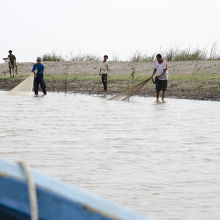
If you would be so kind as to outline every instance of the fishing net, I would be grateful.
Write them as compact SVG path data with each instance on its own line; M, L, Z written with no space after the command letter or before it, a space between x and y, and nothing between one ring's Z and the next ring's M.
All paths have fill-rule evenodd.
M34 75L35 74L32 74L23 81L15 87L10 91L9 90L8 95L17 95L28 96L32 94L33 87Z
M114 96L108 100L118 100L129 101L130 98L139 90L149 81L153 78L151 77L149 78L135 86L116 95L117 96Z

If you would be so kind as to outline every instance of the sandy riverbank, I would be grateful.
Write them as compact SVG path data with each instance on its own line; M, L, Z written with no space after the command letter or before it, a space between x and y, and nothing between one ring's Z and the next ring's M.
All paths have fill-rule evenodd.
M215 100L220 101L220 61L179 61L177 62L169 62L169 81L167 93L167 97L185 98L189 99L208 100ZM98 74L99 66L100 62L71 62L67 63L63 62L44 62L45 66L45 77L48 91L54 91L59 92L63 91L79 93L96 94L103 94L102 87ZM148 77L152 72L154 66L154 62L133 63L127 62L109 62L110 69L109 74L109 85L108 94L114 94L122 91L138 83ZM32 63L18 63L18 74L14 79L10 79L7 70L7 64L0 64L0 90L10 90L25 78L29 74L32 67ZM148 83L144 88L139 91L137 95L146 96L155 96L155 89L153 83ZM132 71L134 73L134 77L132 80Z
M85 74L94 75L98 74L100 63L99 61L88 61L58 62L50 62L46 61L48 62L44 62L45 68L45 74L52 75L64 75L68 68L68 74ZM191 74L196 72L199 73L216 73L220 74L220 60L216 61L174 61L168 62L169 74ZM110 75L128 74L134 71L137 74L151 74L154 67L155 62L138 62L114 61L110 61L109 64L110 71L109 72ZM29 74L31 71L33 63L30 62L26 63L17 63L18 68L18 72L20 75ZM5 63L0 63L0 76L8 73L8 65Z

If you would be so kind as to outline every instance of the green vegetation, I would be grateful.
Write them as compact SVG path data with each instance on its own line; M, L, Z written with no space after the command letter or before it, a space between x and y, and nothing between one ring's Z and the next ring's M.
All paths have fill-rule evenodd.
M0 79L6 79L10 78L10 75L8 74L4 75L0 75ZM17 78L20 78L20 74L19 77L17 77L17 75L14 76Z
M170 74L169 79L170 83L172 81L192 82L193 81L204 82L213 81L220 82L220 74L212 74L197 73L193 74ZM86 74L87 73L83 74L73 74L69 75L65 74L61 75L46 75L45 78L46 80L57 81L100 81L100 76L96 75ZM138 81L142 81L149 77L149 75L137 74L136 74L132 80L131 75L132 74L119 74L117 75L112 75L108 77L109 82L110 81L131 81L133 80ZM27 78L27 75L15 75L15 79L22 79L20 80ZM9 75L0 75L0 79L6 79L10 78Z
M207 54L205 50L197 49L189 49L191 48L180 50L176 50L172 48L162 54L167 61L182 61L199 60L203 60L207 59Z
M68 82L75 81L100 81L100 76L96 75L86 74L72 74L67 76L65 75L46 75L46 80L64 81L67 80ZM109 76L108 79L110 81L130 81L131 79L131 75L129 74L121 74L117 75ZM140 80L145 79L145 76L140 76L142 75L135 77L135 80Z
M100 61L100 58L94 55L88 54L79 54L73 55L75 54L70 54L70 57L69 58L65 58L60 55L58 55L55 53L47 53L43 55L42 58L43 61Z
M217 45L218 44L214 43L211 48L210 52L205 49L206 48L201 49L197 48L198 49L187 48L183 49L179 49L171 48L165 51L161 51L158 53L161 53L164 58L168 61L184 61L203 60L220 60L220 51L218 51ZM136 51L131 57L129 60L131 62L147 62L155 60L155 58L156 54L153 54L150 56L146 54L142 54L140 51Z
M129 60L131 62L146 62L153 61L155 58L155 54L154 54L150 56L142 54L140 51L136 51L131 57Z
M220 60L220 53L218 50L217 45L218 44L214 43L209 52L206 48L201 49L197 48L198 49L188 48L183 49L171 48L170 49L163 51L157 51L168 61L181 61L202 60ZM55 53L47 53L42 56L43 61L99 61L102 59L101 58L95 55L89 54L85 54L77 53L79 54L70 53L70 55L64 57ZM151 55L144 54L138 50L134 52L134 53L128 60L128 61L133 62L150 62L155 60L156 53ZM117 55L118 54L114 54L112 58L108 59L111 61L121 61Z
M49 54L51 53L47 53L43 55L42 58L43 61L64 61L64 58L60 55L58 55L54 53Z
M197 73L195 74L180 74L170 75L169 80L170 81L183 81L187 82L192 81L197 82L195 81L202 82L215 81L219 81L220 83L220 75L218 74L207 74L201 73L203 74Z
M131 71L130 76L133 80L136 74L136 69L134 65L130 65Z
M209 60L220 60L220 54L218 50L217 43L214 43L211 48L210 53Z
M208 55L208 52L204 49L193 49L189 48L180 50L172 48L166 51L160 52L164 58L165 59L168 61L188 61L207 60L220 60L220 57L214 48L211 49L210 55ZM154 61L155 59L156 54L150 55L152 56L145 55L138 51L136 51L130 59L129 61L132 62L147 62Z
M100 61L100 58L94 55L86 54L88 55L77 54L79 55L75 55L73 56L68 60L73 61Z

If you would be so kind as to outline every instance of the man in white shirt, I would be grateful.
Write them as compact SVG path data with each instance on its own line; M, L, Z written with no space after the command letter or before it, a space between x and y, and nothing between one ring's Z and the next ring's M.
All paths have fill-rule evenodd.
M152 77L158 72L157 76L155 78L156 90L157 102L159 102L160 91L162 90L162 101L164 102L166 87L167 89L168 73L167 63L164 59L163 61L161 54L157 54L156 58L157 60L155 64L155 67L153 72Z
M106 55L104 55L104 58L101 64L99 75L101 76L102 84L103 82L104 91L107 91L107 81L108 65L108 61L107 63L108 56Z

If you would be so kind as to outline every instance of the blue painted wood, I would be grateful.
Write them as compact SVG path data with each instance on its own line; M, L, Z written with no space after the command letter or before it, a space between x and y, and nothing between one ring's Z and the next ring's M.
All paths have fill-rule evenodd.
M39 220L71 220L75 219L80 220L111 220L115 219L126 220L147 220L147 218L136 214L121 207L82 190L68 185L62 182L38 173L35 171L31 171L37 188L37 193L39 212ZM0 220L3 215L16 216L18 220L23 219L29 219L30 213L28 190L23 171L17 164L0 159ZM5 217L1 219L8 219Z

